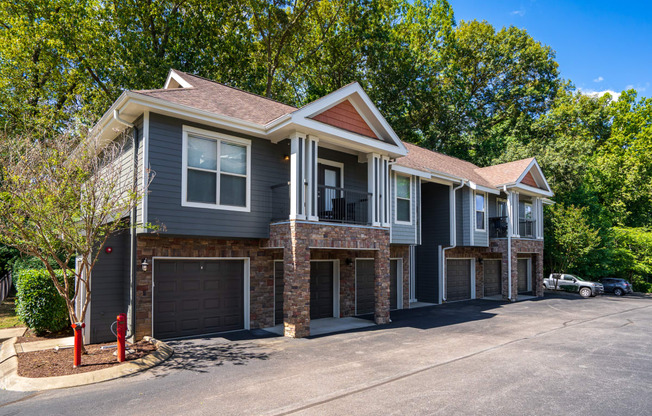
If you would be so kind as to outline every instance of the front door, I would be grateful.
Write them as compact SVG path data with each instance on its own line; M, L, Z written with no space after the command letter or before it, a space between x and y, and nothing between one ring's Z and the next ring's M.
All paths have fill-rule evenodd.
M319 163L318 166L318 205L320 217L325 218L334 219L337 214L333 208L337 208L337 202L340 197L341 192L334 188L341 188L341 168Z
M334 292L333 288L334 280L334 266L332 261L312 261L310 267L310 318L313 319L325 318L334 316L333 309L333 298Z
M518 292L521 293L525 293L531 291L531 287L530 264L530 259L518 259Z
M357 259L356 262L355 278L356 290L356 314L358 315L374 313L375 309L375 263L373 259Z

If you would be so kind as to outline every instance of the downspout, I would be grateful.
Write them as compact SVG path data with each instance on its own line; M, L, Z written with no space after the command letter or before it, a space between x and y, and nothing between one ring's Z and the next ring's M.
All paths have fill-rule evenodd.
M136 230L134 226L137 218L137 206L133 206L130 216L130 272L129 279L130 283L131 331L131 337L135 337L135 316L136 278L135 280L136 268ZM138 161L137 156L138 134L138 128L132 123L128 122L120 117L119 110L115 108L113 115L114 120L132 129L132 154L133 162L132 166L133 170L132 181L133 190L137 188L137 183Z
M452 211L450 215L451 222L453 225L453 231L451 236L452 244L451 246L445 247L442 250L442 254L441 258L442 264L442 273L443 289L442 298L445 303L446 299L446 261L445 255L447 250L455 248L457 244L456 237L457 230L456 219L456 191L460 189L465 185L466 181L465 179L462 179L460 185L453 189L451 193L452 195Z
M513 210L511 198L511 192L507 190L506 185L503 185L503 191L507 194L508 216L507 245L508 283L508 298L511 303L512 300L512 277L511 244L512 232Z

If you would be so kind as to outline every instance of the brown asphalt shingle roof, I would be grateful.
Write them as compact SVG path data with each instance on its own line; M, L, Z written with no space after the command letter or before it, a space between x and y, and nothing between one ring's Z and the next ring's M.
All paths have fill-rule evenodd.
M529 158L477 169L477 172L495 186L507 184L515 183L532 161L535 158Z
M284 115L295 111L296 107L288 105L263 97L180 71L173 70L190 84L193 88L181 88L146 90L137 90L133 92L151 97L157 98L202 110L259 124L264 125Z
M397 165L429 172L446 174L472 181L479 185L487 187L495 188L502 184L513 183L517 180L533 159L533 158L524 159L512 162L481 168L474 164L460 159L422 148L413 144L403 142L408 151L408 155L397 160Z

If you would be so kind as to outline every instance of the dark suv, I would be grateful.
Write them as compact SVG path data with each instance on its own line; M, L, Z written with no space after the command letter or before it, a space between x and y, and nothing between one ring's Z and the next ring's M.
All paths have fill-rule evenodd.
M613 293L617 296L621 296L633 292L631 284L627 280L619 278L603 278L601 281L604 287L604 291Z

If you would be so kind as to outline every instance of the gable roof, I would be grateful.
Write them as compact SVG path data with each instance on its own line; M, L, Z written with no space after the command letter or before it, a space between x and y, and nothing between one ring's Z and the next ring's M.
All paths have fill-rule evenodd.
M487 180L476 171L480 168L470 162L436 152L408 143L404 143L408 151L408 155L397 160L396 164L410 168L429 172L440 173L453 176L456 178L469 180L479 185L487 187L493 187L491 182Z
M187 106L214 113L248 121L254 123L264 125L282 116L297 110L295 107L264 97L177 70L171 70L166 83L167 88L150 90L137 90L133 92L147 96L162 99L173 103Z
M350 100L347 99L326 110L311 117L314 120L318 121L359 134L376 139L379 139L373 130L360 114Z
M552 196L552 193L535 158L529 158L482 168L470 162L436 152L408 143L404 143L408 151L408 155L397 160L396 164L408 168L448 176L455 180L465 179L485 188L498 189L504 185L511 186L526 185L531 192L537 189L542 193ZM534 182L536 186L532 186L528 178Z
M535 158L528 158L486 167L482 168L478 168L478 173L481 175L495 187L506 184L516 184L521 176Z

